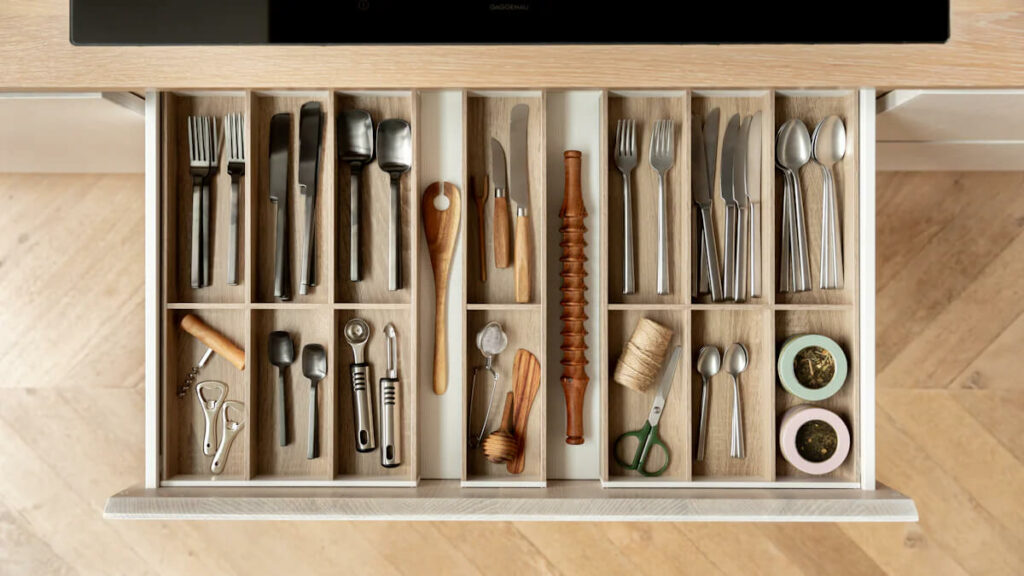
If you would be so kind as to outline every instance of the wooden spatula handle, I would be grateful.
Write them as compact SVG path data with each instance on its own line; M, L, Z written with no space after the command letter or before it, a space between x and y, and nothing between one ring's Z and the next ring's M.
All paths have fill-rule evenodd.
M494 206L493 231L493 238L495 266L501 269L507 268L511 266L511 249L509 223L510 217L508 200L506 196L495 197Z
M245 370L245 352L239 348L226 337L205 323L193 314L186 314L180 323L182 328L201 342L213 350L217 354L225 358L239 370Z

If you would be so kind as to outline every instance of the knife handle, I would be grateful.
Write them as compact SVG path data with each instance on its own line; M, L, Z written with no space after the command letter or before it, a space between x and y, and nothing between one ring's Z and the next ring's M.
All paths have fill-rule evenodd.
M515 299L517 303L526 303L530 302L531 289L529 232L530 227L528 214L517 215L516 224L514 260Z
M742 203L737 206L738 217L736 231L736 250L737 254L736 265L736 275L734 288L736 302L744 302L747 298L747 274L749 266L748 263L748 235L749 231L748 206Z
M202 195L202 184L200 180L194 178L193 185L192 222L191 233L191 288L196 289L201 287L201 272L200 268L201 264L201 227L202 205L201 201Z
M709 287L713 302L721 301L723 297L722 290L722 285L718 255L718 251L712 218L712 212L711 205L709 204L705 207L701 207L701 223L703 231L703 240L707 265L707 271Z
M510 217L507 197L502 189L496 189L494 205L493 230L494 257L496 268L503 269L511 266L510 241L510 236L509 223Z
M749 254L750 272L750 294L751 298L757 298L761 296L761 273L760 264L761 242L761 223L760 202L751 202L751 217L750 244Z
M276 222L275 279L275 286L274 295L284 301L291 299L290 286L291 282L290 275L290 265L288 255L288 238L287 205L283 200L278 202Z
M313 256L312 252L314 236L313 237L314 225L314 197L310 194L306 194L305 199L305 224L303 245L300 286L300 294L308 294L309 287L313 285L313 277L312 273L313 263Z
M736 206L728 203L725 208L726 217L723 282L724 293L723 300L730 301L735 299L736 265Z

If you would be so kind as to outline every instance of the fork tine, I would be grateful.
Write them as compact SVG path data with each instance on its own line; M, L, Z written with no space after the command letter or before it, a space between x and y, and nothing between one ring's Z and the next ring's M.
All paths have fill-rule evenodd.
M629 128L630 142L630 156L637 156L636 126L636 121L631 119Z
M622 142L623 121L618 119L616 129L614 151L615 155L619 156L623 155Z

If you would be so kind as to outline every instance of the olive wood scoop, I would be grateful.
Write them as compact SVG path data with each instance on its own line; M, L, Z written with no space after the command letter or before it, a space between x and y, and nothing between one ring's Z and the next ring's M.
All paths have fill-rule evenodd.
M527 350L519 349L516 353L513 366L514 396L513 414L514 418L514 433L519 443L519 449L515 458L507 463L507 471L512 474L521 474L525 467L525 453L527 445L526 435L532 405L540 387L541 381L541 368L538 359Z
M456 186L448 182L435 183L429 185L422 197L422 216L435 285L435 327L433 389L435 394L440 395L446 392L448 378L447 355L447 299L449 275L458 232L462 205L460 193Z

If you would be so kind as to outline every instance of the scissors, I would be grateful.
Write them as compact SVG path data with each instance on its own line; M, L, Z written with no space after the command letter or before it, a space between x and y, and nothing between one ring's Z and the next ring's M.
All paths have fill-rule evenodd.
M657 394L648 417L642 429L624 433L617 438L614 447L614 456L617 463L628 470L635 470L644 476L651 477L660 476L668 467L670 463L670 452L667 446L661 441L658 432L660 418L673 383L678 360L682 350L682 346L676 346L668 363L663 371ZM628 438L636 438L638 442L636 450L630 462L624 461L619 455L620 444ZM664 452L664 465L656 470L647 470L647 461L655 447Z

